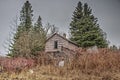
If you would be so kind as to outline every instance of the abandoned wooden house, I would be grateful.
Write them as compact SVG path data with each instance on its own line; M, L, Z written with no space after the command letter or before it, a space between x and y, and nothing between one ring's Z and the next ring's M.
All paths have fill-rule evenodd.
M62 34L64 35L62 36L59 34L56 33L51 36L46 40L45 51L47 53L53 53L53 55L54 55L58 54L56 55L60 54L58 55L64 54L65 55L69 55L73 52L78 48L78 45L75 43L71 41L66 38L66 34Z

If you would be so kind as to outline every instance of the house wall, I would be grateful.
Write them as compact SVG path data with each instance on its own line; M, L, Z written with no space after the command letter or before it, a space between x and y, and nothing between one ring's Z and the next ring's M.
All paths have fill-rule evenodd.
M66 40L57 35L55 35L47 41L45 47L45 52L52 52L57 51L61 51L61 48L62 46L68 48L72 50L74 50L78 47L76 46L71 43L70 43ZM54 41L58 41L58 49L54 49Z
M69 43L68 46L69 49L75 51L78 47L71 43Z

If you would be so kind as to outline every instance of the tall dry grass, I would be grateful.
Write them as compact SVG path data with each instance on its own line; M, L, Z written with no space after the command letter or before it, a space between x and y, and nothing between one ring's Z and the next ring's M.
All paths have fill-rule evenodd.
M97 74L96 73L106 72L104 71L109 71L113 72L114 70L114 72L118 71L116 72L120 71L120 52L118 51L112 51L108 49L99 49L99 53L88 53L86 50L78 52L72 61L71 63L70 61L70 68L75 69L81 70L85 72L93 73ZM82 55L79 55L80 54Z
M66 62L64 68L63 66L63 73L69 72L68 73L70 72L68 71L75 71L79 72L79 71L86 74L91 74L98 75L103 72L109 71L110 72L120 72L120 51L116 51L109 49L105 48L101 49L98 49L98 53L92 52L94 53L90 53L86 50L88 49L83 49L81 48L75 51L77 52L73 53L75 54L72 58L71 60L70 58L68 62L67 59L64 59L65 61ZM38 53L40 54L37 59L37 64L39 64L41 66L45 66L47 65L52 66L53 69L57 69L56 68L56 66L58 70L55 70L55 71L59 71L61 70L62 73L62 69L60 69L58 67L58 65L57 65L60 59L52 58L54 57L50 58L50 56L46 53L42 52ZM54 70L51 70L53 71L54 74ZM69 54L68 52L67 54Z
M98 50L97 54L96 52L90 53L86 50L88 49L81 49L75 50L77 51L73 54L76 54L72 57L73 58L68 61L70 62L66 61L64 62L66 62L64 67L61 67L54 65L58 63L55 62L60 62L54 59L49 58L49 56L47 56L47 58L45 53L41 53L45 55L43 56L45 57L41 56L43 58L39 58L39 60L37 61L43 62L39 64L44 65L44 68L45 67L47 71L45 71L45 73L61 76L67 77L68 78L73 77L73 78L77 77L79 80L80 76L83 76L84 75L88 77L92 76L96 76L100 78L100 80L111 80L115 75L113 74L119 74L120 72L120 51L116 51L109 49L104 48L102 49L98 49ZM45 63L49 63L50 64L46 64L45 66ZM120 78L119 79L115 79L118 80L120 79ZM64 60L66 60L65 58ZM120 77L120 75L118 76ZM96 78L95 80L97 80Z
M35 59L36 61L37 66L30 68L33 70L33 74L29 73L29 71L27 70L20 72L22 73L16 74L16 73L8 75L8 73L7 75L9 78L10 79L11 77L11 80L14 78L10 76L14 76L18 78L17 80L23 79L24 80L120 80L120 51L115 51L108 49L101 49L97 50L99 51L98 53L92 52L94 53L90 53L86 50L88 49L79 49L75 52L76 54L68 61L64 61L66 62L64 66L65 67L60 67L56 64L58 63L60 59L58 59L52 58L50 56L43 52L40 52L38 58ZM0 78L4 78L1 76L5 76L6 74L5 72L4 74L0 74L0 77ZM65 58L64 60L66 60ZM21 77L22 75L22 78Z

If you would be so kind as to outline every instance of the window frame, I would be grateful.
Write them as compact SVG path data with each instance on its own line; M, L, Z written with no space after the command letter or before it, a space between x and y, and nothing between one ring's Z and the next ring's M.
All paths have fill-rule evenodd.
M56 41L58 40L54 41L54 49L58 49L58 41Z

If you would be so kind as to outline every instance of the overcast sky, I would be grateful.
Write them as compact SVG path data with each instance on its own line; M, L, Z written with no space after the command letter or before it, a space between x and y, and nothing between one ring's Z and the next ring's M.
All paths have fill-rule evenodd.
M55 24L55 26L59 28L61 32L65 32L67 33L73 12L74 11L76 6L77 6L78 1L80 1L84 3L87 2L90 7L92 8L92 13L93 11L94 16L98 18L98 23L100 24L100 28L102 28L104 32L108 33L107 34L107 38L110 42L111 45L116 44L114 45L120 46L120 0L29 0L32 5L32 9L34 10L34 22L38 16L39 14L42 18L42 22L44 25L48 23L48 22L51 24ZM19 18L19 14L22 7L26 0L0 0L0 52L1 54L5 54L7 53L5 48L4 47L5 43L10 36L9 37L9 33L13 30L9 27L13 24L11 23L15 23L13 21L17 15Z

